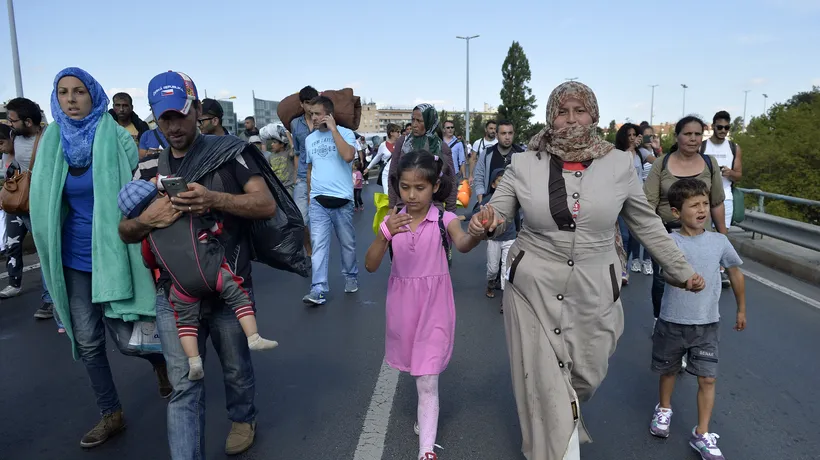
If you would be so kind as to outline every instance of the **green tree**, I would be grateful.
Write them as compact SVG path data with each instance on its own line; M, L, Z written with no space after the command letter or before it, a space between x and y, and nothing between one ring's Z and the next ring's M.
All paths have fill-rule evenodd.
M530 119L532 118L536 99L528 85L531 79L531 73L528 60L523 49L518 42L514 41L509 49L507 56L502 66L502 88L500 92L501 104L498 109L498 117L512 122L516 132L514 142L519 143L524 141L524 133L529 132Z
M483 116L480 114L471 115L470 134L470 144L474 143L477 140L481 139L485 134L485 129Z
M451 121L454 125L454 135L463 137L465 134L465 126L464 115L459 112L449 112L445 110L441 110L439 113L439 128L442 129L445 121Z
M820 124L820 88L815 87L811 92L798 94L786 103L773 105L768 114L752 119L745 133L733 131L733 139L742 149L743 175L739 185L745 188L757 188L770 192L820 201L820 132L817 128ZM779 200L766 200L766 213L820 225L820 209L787 203ZM753 207L757 197L747 195L747 207Z
M547 126L543 123L537 122L538 123L531 124L526 131L522 133L523 143L528 144L531 139L536 135L543 129Z
M614 144L615 142L617 131L617 123L614 119L610 123L605 135L605 139L606 141Z
M731 124L731 128L730 128L732 133L741 133L743 130L743 124L744 122L743 117L737 116Z

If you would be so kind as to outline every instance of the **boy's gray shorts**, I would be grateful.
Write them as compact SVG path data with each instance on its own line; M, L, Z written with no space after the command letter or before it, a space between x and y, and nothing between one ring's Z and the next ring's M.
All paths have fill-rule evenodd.
M696 376L716 378L717 374L719 357L718 349L719 341L719 322L701 325L686 325L667 322L659 318L656 323L653 338L652 361L651 370L661 374L679 373L682 365L682 357L687 356L688 363L686 371Z

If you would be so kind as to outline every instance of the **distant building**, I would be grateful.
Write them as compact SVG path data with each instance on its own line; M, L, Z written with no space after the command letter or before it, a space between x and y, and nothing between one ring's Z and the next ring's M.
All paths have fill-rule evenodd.
M267 100L255 98L255 93L253 101L254 105L254 116L257 127L262 127L272 123L280 121L277 112L278 106L280 101ZM243 118L242 122L244 122Z
M380 128L379 113L375 103L371 102L369 103L363 103L362 106L361 121L358 130L360 132L380 132L386 130Z
M237 119L236 114L234 110L234 105L232 101L228 100L218 100L218 101L222 108L224 113L223 118L223 127L227 129L231 134L237 134Z

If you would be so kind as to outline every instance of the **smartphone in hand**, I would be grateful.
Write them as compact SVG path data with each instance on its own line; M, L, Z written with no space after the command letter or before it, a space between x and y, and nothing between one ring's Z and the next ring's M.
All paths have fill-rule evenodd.
M182 178L176 177L166 177L161 179L161 182L167 194L171 197L175 197L179 194L188 191L188 185L186 181Z

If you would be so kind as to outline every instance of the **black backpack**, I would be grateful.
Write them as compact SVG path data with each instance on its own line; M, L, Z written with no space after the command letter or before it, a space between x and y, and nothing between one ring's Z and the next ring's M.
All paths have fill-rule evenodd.
M714 173L712 161L712 157L705 155L702 151L699 153L705 162L710 172L710 177ZM662 159L662 165L661 172L666 169L671 153L664 155Z
M448 267L451 267L452 263L452 254L450 244L447 237L447 232L443 222L443 218L444 210L439 209L438 225L443 246L445 253L447 257ZM392 242L388 243L388 247L389 255L392 262L393 256ZM397 213L402 209L397 206Z

